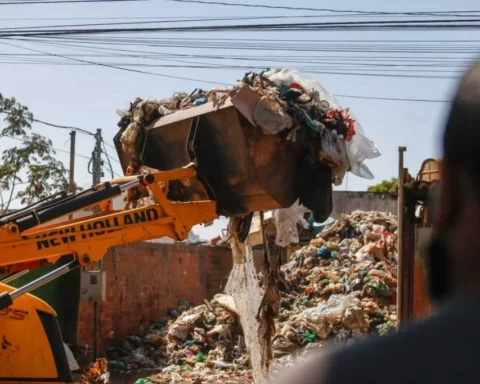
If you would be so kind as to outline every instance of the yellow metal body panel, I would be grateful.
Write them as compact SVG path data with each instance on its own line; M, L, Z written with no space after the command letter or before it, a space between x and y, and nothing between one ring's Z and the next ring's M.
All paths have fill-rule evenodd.
M53 353L42 323L38 315L38 310L52 316L56 316L55 312L47 303L32 295L26 294L15 300L14 305L0 312L0 378L5 379L12 378L12 383L19 384L14 378L31 379L55 379L58 375ZM12 292L14 288L0 283L0 292Z

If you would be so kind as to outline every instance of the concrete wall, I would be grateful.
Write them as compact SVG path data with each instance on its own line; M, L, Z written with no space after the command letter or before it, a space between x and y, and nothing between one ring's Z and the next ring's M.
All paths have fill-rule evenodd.
M333 191L333 210L331 216L338 219L343 214L348 214L355 210L388 212L397 215L398 208L397 207L397 195L381 194L366 192L338 191Z

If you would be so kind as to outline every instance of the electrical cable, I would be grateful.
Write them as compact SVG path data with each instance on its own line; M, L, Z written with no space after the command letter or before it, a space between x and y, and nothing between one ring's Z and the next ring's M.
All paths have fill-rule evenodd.
M8 43L0 41L0 44L8 45L19 48L40 53L48 54L48 55L60 57L76 61L105 67L125 71L130 72L150 75L168 78L185 80L218 85L229 85L213 81L197 79L179 76L167 75L158 73L142 71L138 70L121 67L105 64L89 61L73 58L67 56L45 52L29 48L23 47Z
M35 122L48 126L61 129L65 129L72 130L85 134L93 136L95 135L94 133L84 129L76 127L60 125L47 122L34 118L29 119L33 122ZM9 114L11 114L11 112L3 110L1 110L0 113Z
M336 22L300 23L290 23L250 24L213 25L205 26L165 27L112 28L72 29L40 30L29 30L24 32L20 31L6 33L4 32L0 33L0 37L56 36L73 35L82 35L143 32L143 33L154 32L214 32L237 31L355 31L406 30L453 30L457 29L466 30L480 29L480 18L472 18L467 19L409 20L396 21L392 20L360 21Z
M410 16L414 15L431 16L437 16L441 14L469 14L478 12L480 11L445 11L423 12L416 11L414 12L399 12L377 11L351 10L344 10L324 8L301 7L283 6L279 6L264 4L259 4L237 3L216 1L194 0L165 0L171 2L190 3L194 3L208 5L216 5L236 7L258 8L290 10L297 11L299 10L337 13L371 15L401 15Z
M78 3L94 3L117 2L129 2L148 1L146 0L44 0L22 1L18 1L12 0L14 1L0 1L0 5L26 5L37 4L35 5L42 4L57 4Z
M440 76L426 75L404 74L367 73L351 72L342 72L331 70L317 69L319 70L312 70L307 68L303 70L308 73L337 75L360 76L369 76L402 78L400 77L409 78L442 79L455 79L460 76ZM0 44L9 45L18 48L39 53L43 53L55 57L65 58L73 61L80 62L85 64L101 66L127 71L164 77L173 77L172 75L167 75L158 73L143 71L122 66L85 60L38 50L0 41ZM174 76L174 78L180 78L184 80L213 83L217 85L230 85L224 83L214 82L206 80ZM251 69L251 67L228 66L223 68L238 69ZM184 65L180 66L169 66L171 67L181 67L185 68L187 66ZM169 67L164 64L163 67ZM198 66L194 66L193 68L198 68Z
M362 99L380 100L391 101L402 101L417 102L440 103L446 103L450 101L446 100L433 100L425 99L395 98L371 96L346 95L336 95L339 97ZM23 47L13 45L13 46L24 49L31 50L31 49ZM35 50L34 51L43 53L45 53L37 50ZM192 80L197 81L197 78ZM111 148L115 149L116 150L112 145ZM342 74L346 74L344 73L339 73ZM200 81L199 78L198 81Z
M11 139L27 143L29 143L29 140L27 140L23 139L8 135L1 135L0 137L7 137ZM70 152L62 149L52 147L52 149L56 151L65 153L70 154ZM90 158L90 157L80 154L75 153L75 156L89 160Z
M156 24L160 23L164 24L175 23L196 22L221 21L232 21L263 20L286 19L297 19L318 18L322 18L325 16L312 15L284 16L238 16L210 17L196 18L192 17L180 19L161 19L153 17L147 18L121 18L129 20L124 22L111 22L79 24L42 25L30 26L20 26L0 28L0 31L13 31L17 30L24 31L31 29L63 28L93 27L100 26L128 25L143 24ZM136 19L142 21L130 21ZM152 19L158 19L156 20L150 20Z

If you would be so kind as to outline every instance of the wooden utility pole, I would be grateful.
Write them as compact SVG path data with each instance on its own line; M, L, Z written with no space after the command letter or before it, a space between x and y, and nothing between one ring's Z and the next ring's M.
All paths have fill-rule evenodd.
M404 269L403 246L404 216L404 182L405 178L404 159L404 152L408 149L402 146L398 148L398 217L398 240L397 250L398 254L397 275L397 323L398 327L402 326L405 320L403 308L404 302Z
M102 171L102 130L98 128L95 137L95 146L93 154L92 169L92 183L94 186L101 183ZM99 358L100 354L100 339L99 335L100 331L100 300L93 300L93 321L94 343L93 350L95 358ZM94 264L94 271L102 271L102 262L100 261Z
M69 193L75 193L76 191L75 181L74 177L75 159L76 137L76 131L72 130L70 133L70 155L69 176ZM73 214L69 214L69 220L73 220Z
M75 193L76 191L74 178L75 158L76 135L76 131L71 131L70 134L70 157L69 178L69 192L71 193Z

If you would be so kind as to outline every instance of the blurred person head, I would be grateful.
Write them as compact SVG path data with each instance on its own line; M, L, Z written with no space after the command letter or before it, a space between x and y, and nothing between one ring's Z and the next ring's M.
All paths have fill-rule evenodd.
M435 211L434 234L429 253L430 283L433 299L442 299L454 294L480 293L480 62L476 63L463 77L456 91L447 120L443 137L443 157L440 164L441 174Z

